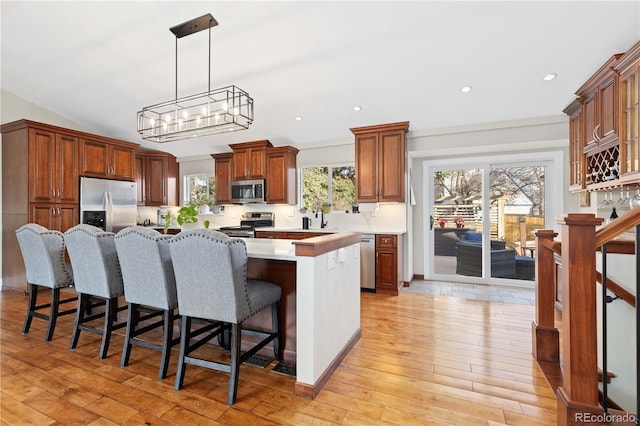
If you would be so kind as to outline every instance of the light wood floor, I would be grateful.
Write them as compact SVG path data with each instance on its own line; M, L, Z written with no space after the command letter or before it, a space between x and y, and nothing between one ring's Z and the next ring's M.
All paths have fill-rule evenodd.
M61 317L52 342L44 342L45 321L34 319L29 335L20 335L27 299L23 294L5 291L0 294L0 387L0 418L3 425L48 424L109 425L215 424L368 425L500 425L555 425L556 400L531 355L531 324L535 309L529 306L401 292L399 297L362 293L362 337L313 402L293 395L294 378L271 371L273 364L264 369L243 364L241 369L237 403L231 408L225 403L229 375L188 365L183 391L173 391L178 349L174 349L167 379L157 380L159 353L134 346L129 367L119 367L123 340L123 330L113 337L108 359L98 360L99 336L82 332L77 350L68 351L73 316Z

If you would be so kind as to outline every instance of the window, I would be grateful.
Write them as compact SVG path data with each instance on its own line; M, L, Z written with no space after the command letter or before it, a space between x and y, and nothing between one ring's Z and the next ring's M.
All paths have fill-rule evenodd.
M184 176L184 205L190 204L192 203L199 206L202 205L207 205L211 206L215 204L215 177L204 174L200 174L198 175L188 175Z
M354 166L325 166L323 167L308 167L302 169L302 207L315 211L322 207L323 203L331 203L335 211L343 211L350 210L352 205L355 204L355 170Z

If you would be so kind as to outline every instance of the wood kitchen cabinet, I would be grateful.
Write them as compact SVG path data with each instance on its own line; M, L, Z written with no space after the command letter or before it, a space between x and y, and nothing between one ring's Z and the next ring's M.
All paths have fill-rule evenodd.
M266 184L266 200L268 204L295 204L297 199L296 158L298 151L295 147L288 146L269 148L266 154L266 169L267 173Z
M145 206L145 193L144 186L145 178L144 174L145 170L144 163L144 155L140 153L136 153L135 160L135 167L136 173L135 178L137 194L136 195L136 201L138 206Z
M618 115L618 75L613 68L621 54L615 54L575 93L579 98L583 98L582 115L585 141L584 148L585 153L597 152L610 147L618 142L618 128L619 124Z
M138 151L136 154L136 174L138 205L153 206L175 206L179 205L179 187L178 183L179 175L179 166L175 157L168 153L149 151Z
M30 221L41 225L49 229L56 230L63 232L79 223L79 204L36 203L30 203Z
M29 165L29 202L62 203L79 203L78 167L79 163L78 146L78 138L67 134L35 128L31 128L28 135Z
M266 157L267 149L273 145L267 140L250 142L228 145L233 149L232 166L232 180L239 180L262 179L266 179Z
M626 53L619 59L615 69L619 72L619 119L620 171L620 179L621 183L640 182L640 146L639 135L640 109L639 105L640 89L640 42L638 42Z
M211 154L215 161L215 182L216 190L215 188L216 204L223 204L231 202L231 191L230 184L232 177L232 153L224 153L222 154Z
M582 191L585 187L585 173L587 172L585 162L585 157L583 151L583 124L581 111L583 98L578 98L562 111L569 116L569 178L571 191Z
M255 238L277 239L281 239L300 240L320 236L329 235L332 233L326 232L298 231L286 231L288 232L273 231L255 230Z
M615 54L592 75L576 92L577 98L563 112L569 116L570 150L569 165L570 191L597 191L610 189L617 186L640 183L640 149L638 135L640 116L638 100L640 65L640 42L637 42L630 50L623 54Z
M101 178L134 181L136 176L135 173L135 149L137 145L123 142L113 142L100 139L82 138L80 141L80 175Z
M274 239L283 239L283 233L279 232L271 231L267 231L255 230L255 238Z
M357 202L405 202L405 156L406 146L405 135L408 130L409 122L398 122L389 124L355 128L350 129L355 136L355 164L356 174L355 178L356 190L355 198Z
M1 125L2 139L2 171L3 175L2 202L2 225L5 236L11 236L21 226L27 223L37 223L50 229L64 232L80 222L79 201L79 177L85 175L88 155L93 155L95 146L103 149L107 144L118 148L111 148L111 157L121 159L120 149L131 153L128 173L125 167L116 167L112 170L123 176L128 175L128 180L134 180L134 150L138 145L47 124L26 120L19 120ZM3 286L9 288L26 289L26 282L24 266L16 238L3 238L2 249L2 268Z
M375 238L375 251L376 255L375 268L375 272L376 292L395 295L399 294L400 288L404 285L403 274L402 237L397 235L377 234Z
M232 148L233 153L211 154L215 161L216 199L217 204L231 203L231 193L230 184L234 180L265 179L266 187L266 203L271 204L295 204L297 196L296 161L298 150L292 146L273 147L268 140L228 145Z

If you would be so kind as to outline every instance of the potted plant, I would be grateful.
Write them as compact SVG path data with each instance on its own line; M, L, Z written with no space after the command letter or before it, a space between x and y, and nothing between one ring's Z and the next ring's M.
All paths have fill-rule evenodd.
M440 217L436 219L438 223L441 228L444 228L447 222L447 221L444 217Z
M321 207L324 214L329 214L331 211L332 204L328 202L323 202Z
M456 225L457 228L464 228L465 219L463 216L457 215L455 216L454 216L453 220Z
M199 212L196 205L192 203L182 207L177 211L177 215L176 220L178 224L182 227L186 224L191 224L199 222L197 216L198 216Z

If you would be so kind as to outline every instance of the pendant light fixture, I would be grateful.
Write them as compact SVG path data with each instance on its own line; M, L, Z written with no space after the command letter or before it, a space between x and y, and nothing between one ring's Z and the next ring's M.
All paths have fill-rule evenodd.
M217 89L211 89L211 29L219 24L210 13L170 28L176 39L176 74L175 99L169 101L146 107L137 113L138 131L143 139L161 143L239 130L247 129L253 120L253 100L248 93L233 85ZM206 29L209 31L208 91L178 99L178 39Z

